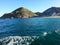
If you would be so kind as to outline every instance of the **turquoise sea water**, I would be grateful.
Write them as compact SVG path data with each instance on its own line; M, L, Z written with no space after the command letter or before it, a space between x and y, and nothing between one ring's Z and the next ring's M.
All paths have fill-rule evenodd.
M58 30L60 30L60 18L30 18L26 19L0 19L0 37L13 36L39 36L44 32L48 32Z

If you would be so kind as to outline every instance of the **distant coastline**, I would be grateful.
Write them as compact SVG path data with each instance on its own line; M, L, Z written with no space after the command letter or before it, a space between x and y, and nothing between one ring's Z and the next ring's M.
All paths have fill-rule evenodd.
M35 12L35 13L23 7L21 7L9 13L5 13L4 15L0 17L0 19L3 18L3 19L6 18L30 18L39 17L42 18L40 17L45 18L60 18L60 7L52 7L46 10L42 13L39 12Z

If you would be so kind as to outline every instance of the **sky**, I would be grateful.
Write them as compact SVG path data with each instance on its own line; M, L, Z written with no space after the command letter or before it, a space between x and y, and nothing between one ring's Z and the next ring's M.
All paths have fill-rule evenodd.
M60 7L60 0L0 0L0 16L1 16L6 13L9 13L16 9L20 7L24 7L34 12L42 12L51 7Z

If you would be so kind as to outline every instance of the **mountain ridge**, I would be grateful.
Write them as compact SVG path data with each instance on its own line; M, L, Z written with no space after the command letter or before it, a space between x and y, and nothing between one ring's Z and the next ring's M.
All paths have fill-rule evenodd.
M60 7L52 7L50 8L49 8L43 12L44 15L49 16L55 16L56 14L56 17L58 13L60 13ZM59 15L60 15L60 14L59 14Z
M60 7L53 7L49 8L43 12L42 13L38 12L35 12L35 13L26 8L22 7L18 8L10 13L5 14L2 16L0 17L3 18L27 18L40 17L48 17L51 16L49 17L54 16L60 16Z

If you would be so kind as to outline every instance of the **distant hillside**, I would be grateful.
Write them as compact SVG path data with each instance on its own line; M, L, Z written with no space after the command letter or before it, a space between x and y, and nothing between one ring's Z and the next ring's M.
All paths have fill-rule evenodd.
M43 15L46 16L60 16L60 7L52 7L48 9L43 12Z
M42 13L38 12L33 12L23 7L21 7L15 10L10 13L8 13L4 14L1 18L26 18L39 17L52 17L53 19L54 16L58 18L58 17L56 16L60 16L60 7L52 7L46 10ZM60 18L60 17L59 17L59 18Z
M10 13L5 14L0 18L28 18L38 16L31 11L23 7L22 7L20 8L19 8L15 10Z

